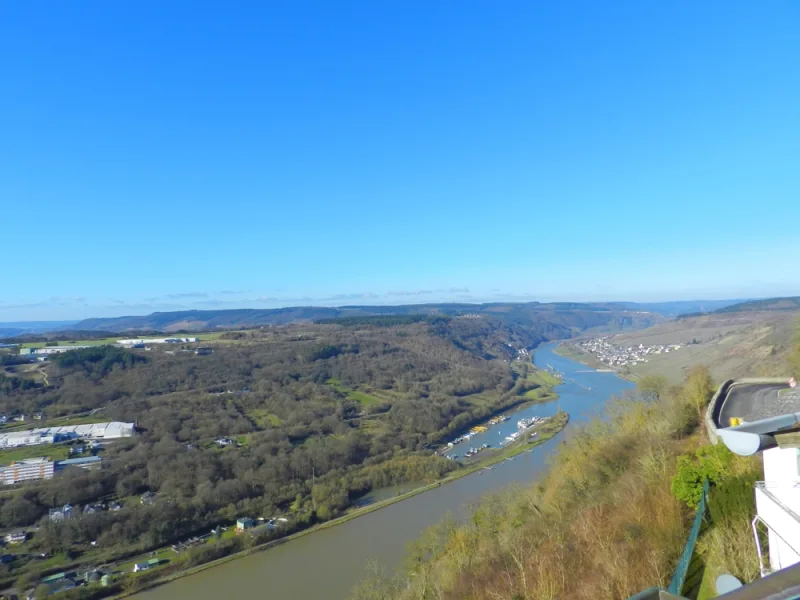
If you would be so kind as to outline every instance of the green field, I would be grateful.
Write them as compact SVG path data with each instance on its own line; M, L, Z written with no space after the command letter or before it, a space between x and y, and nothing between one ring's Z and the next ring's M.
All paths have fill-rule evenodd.
M61 460L69 457L69 446L61 444L42 444L44 445L28 446L4 450L0 450L0 465L7 465L14 462L29 458L48 457L52 460Z
M362 405L364 407L366 407L380 403L380 400L377 398L359 391L354 390L347 393L348 399L355 401Z
M325 382L338 392L346 396L349 400L357 402L363 407L366 408L375 405L380 404L382 400L372 395L342 386L338 379L332 378Z
M258 409L247 412L247 415L257 426L263 429L270 427L277 427L281 425L282 421L278 416L264 409Z
M552 388L561 383L559 378L545 370L538 369L530 363L522 362L515 362L511 364L514 371L519 376L517 382L521 387L522 392L519 392L523 397L531 401L542 402L554 399L556 395L552 392Z
M67 342L59 342L57 346L89 346L113 344L119 339L125 339L121 337L117 337L113 338L107 338L84 340L71 340ZM44 348L47 344L44 342L28 342L20 345L21 348Z
M40 428L66 426L108 422L110 419L104 418L103 414L91 416L84 414L80 416L69 416L49 418L39 421L11 422L0 427L0 431L5 432L16 431Z

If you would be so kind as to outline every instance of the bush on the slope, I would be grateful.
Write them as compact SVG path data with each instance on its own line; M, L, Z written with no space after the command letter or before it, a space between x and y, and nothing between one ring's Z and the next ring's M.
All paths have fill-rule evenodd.
M723 480L730 469L734 454L723 444L703 446L698 449L693 456L687 455L679 456L677 462L677 473L672 479L671 489L676 498L684 502L691 508L696 508L702 498L704 481L708 479L711 484L715 484Z

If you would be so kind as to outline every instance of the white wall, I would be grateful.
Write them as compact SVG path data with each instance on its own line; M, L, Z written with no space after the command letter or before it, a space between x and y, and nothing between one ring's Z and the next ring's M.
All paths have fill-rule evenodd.
M800 563L800 473L798 469L798 449L773 448L763 452L764 470L764 489L756 488L756 503L757 513L768 526L768 533L770 568L774 571Z
M800 481L800 474L798 471L798 449L788 448L780 448L776 447L762 452L764 468L764 481L769 482L781 482Z

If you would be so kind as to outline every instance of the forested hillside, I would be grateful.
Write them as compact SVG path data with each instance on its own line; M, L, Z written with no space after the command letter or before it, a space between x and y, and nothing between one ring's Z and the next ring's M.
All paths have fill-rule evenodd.
M157 330L164 331L225 329L306 322L343 318L388 315L460 316L469 315L480 315L497 318L506 323L535 327L554 336L566 337L576 332L595 327L605 327L614 330L647 326L664 319L657 312L631 303L530 303L515 303L457 304L453 303L388 306L303 307L292 307L273 309L197 310L154 313L150 315L87 319L69 327L74 330L91 331L97 330L110 331Z
M495 319L434 317L425 319L348 321L334 324L299 325L226 333L213 345L214 353L203 357L176 344L134 351L102 346L60 354L42 368L40 380L20 377L13 364L0 384L0 414L44 413L44 423L61 424L66 416L99 421L134 421L142 434L105 445L102 468L96 471L68 470L50 480L30 483L0 495L0 525L4 528L41 524L31 544L36 551L94 556L93 540L106 558L161 546L241 516L286 515L292 529L335 516L372 488L438 479L457 465L434 454L430 447L499 410L524 401L531 384L518 376L510 364L521 348L532 348L548 337L536 330ZM57 524L46 519L47 509L68 503L82 505L98 501L124 503L120 511L101 511ZM140 504L139 495L151 491L158 494L154 505ZM37 568L22 561L11 573ZM215 441L226 437L234 443L223 448Z
M750 301L736 304L716 310L715 312L724 312L728 313L737 312L762 311L795 311L800 309L800 297L785 297L783 298L775 298Z

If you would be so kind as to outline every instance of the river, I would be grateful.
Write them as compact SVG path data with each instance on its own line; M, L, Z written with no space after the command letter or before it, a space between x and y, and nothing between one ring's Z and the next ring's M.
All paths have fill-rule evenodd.
M479 472L331 528L318 531L272 548L177 580L138 595L138 600L170 600L176 598L190 598L194 600L217 600L231 594L241 598L269 598L273 600L297 600L317 598L345 600L356 583L365 577L369 560L394 568L401 566L409 543L419 537L423 530L435 524L448 515L463 517L483 494L516 483L529 483L545 468L547 456L555 450L563 436L578 424L600 414L604 404L610 397L621 395L635 385L611 373L595 371L580 363L554 353L556 342L538 347L534 355L534 364L541 368L551 367L564 376L564 383L555 387L560 399L550 403L529 406L509 414L510 420L491 429L481 437L496 443L503 439L506 429L515 430L518 418L533 416L550 416L560 408L570 414L570 423L566 431L528 452ZM460 445L476 445L477 437Z

